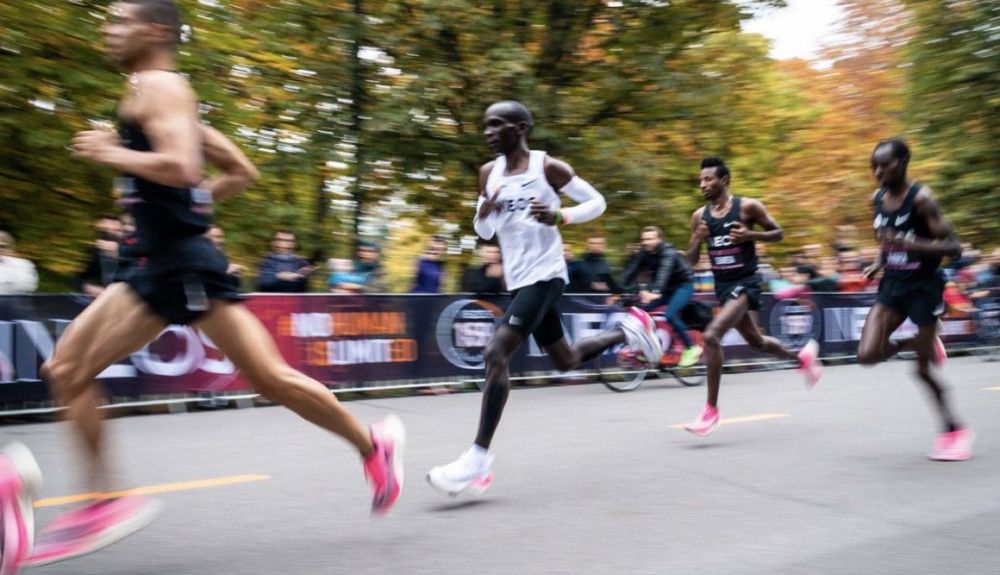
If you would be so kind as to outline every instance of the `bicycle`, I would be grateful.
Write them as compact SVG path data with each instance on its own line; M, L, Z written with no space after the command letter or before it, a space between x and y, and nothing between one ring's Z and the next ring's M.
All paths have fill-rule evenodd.
M668 373L684 386L700 386L705 382L706 374L704 365L698 365L682 368L678 365L681 355L685 348L681 339L677 337L674 328L667 322L662 313L666 305L656 307L649 313L656 323L664 351L657 367L649 367L640 353L631 350L624 346L612 351L613 358L608 358L607 352L594 360L598 379L608 388L616 392L627 392L638 388L647 377L661 373ZM619 300L618 305L626 309L638 303L637 296L628 295ZM684 310L692 309L693 314L702 315L712 311L695 308L706 304L692 300ZM703 333L697 329L689 329L688 333L697 345L703 345ZM602 362L611 362L608 367L602 369ZM698 322L692 321L690 325Z

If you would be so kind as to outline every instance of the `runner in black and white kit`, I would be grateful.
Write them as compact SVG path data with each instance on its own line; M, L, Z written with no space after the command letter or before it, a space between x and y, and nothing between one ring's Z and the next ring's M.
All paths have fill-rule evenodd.
M879 260L864 272L868 278L883 269L876 302L867 315L858 350L858 361L864 365L874 365L905 349L917 352L917 375L928 387L941 420L942 429L933 446L930 459L946 461L965 460L971 458L974 431L956 418L945 389L932 369L932 365L942 366L946 359L945 349L937 334L940 316L944 309L943 293L945 282L940 266L943 256L956 257L962 255L960 242L944 217L928 186L906 179L911 150L901 139L890 139L877 143L871 157L871 167L880 187L873 195L875 236L881 247ZM893 339L892 335L908 317L918 328L915 336Z
M518 102L504 101L491 105L485 112L485 140L497 157L480 169L478 206L473 226L483 239L498 237L504 263L505 282L515 296L486 350L486 379L479 428L474 444L452 463L431 469L427 477L430 484L443 493L455 495L467 490L482 493L492 481L492 454L488 451L509 393L509 360L531 334L560 371L571 370L592 359L611 346L627 341L651 362L658 362L662 353L654 322L645 311L632 307L621 326L593 337L581 339L571 346L564 337L560 316L555 306L568 281L559 225L584 223L600 216L606 208L605 200L591 185L576 175L568 164L550 157L543 151L530 150L527 141L534 122L527 108ZM573 207L561 208L560 192L578 203Z
M100 409L102 387L93 379L107 367L152 342L169 323L197 325L236 366L258 392L287 407L314 424L343 437L355 447L363 459L363 468L374 489L372 513L386 513L397 499L402 486L403 428L393 415L369 430L353 417L322 384L289 367L261 322L241 302L226 274L227 260L203 234L208 229L213 202L242 192L256 177L256 170L240 150L218 132L200 124L195 94L185 78L174 71L181 26L178 11L172 0L124 0L111 5L104 31L109 54L129 77L118 109L119 131L92 130L76 134L72 147L76 157L114 168L122 173L122 202L135 217L137 240L124 255L136 259L128 274L109 286L67 327L42 371L55 396L63 403L88 463L83 469L95 501L60 516L41 534L29 563L42 564L89 553L133 533L151 521L158 505L142 495L115 496L121 489L111 468ZM217 167L219 176L205 180L204 164ZM16 529L5 521L2 529Z
M731 195L729 191L730 175L728 168L720 158L705 158L701 163L700 190L707 203L692 214L692 233L687 253L689 263L693 266L699 262L702 242L707 244L715 283L715 292L722 308L704 331L705 362L707 367L707 402L697 418L684 428L697 435L707 435L716 429L721 418L717 407L723 360L721 339L731 329L735 327L752 348L785 359L797 361L810 386L815 385L821 377L821 366L817 358L818 346L812 339L796 354L786 349L774 338L764 335L749 311L760 309L761 281L757 271L756 241L775 242L782 240L782 229L759 200ZM753 230L758 225L762 231Z

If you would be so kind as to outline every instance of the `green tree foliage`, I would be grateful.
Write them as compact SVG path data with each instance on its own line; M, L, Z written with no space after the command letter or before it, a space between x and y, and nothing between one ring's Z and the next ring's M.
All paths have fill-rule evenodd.
M912 15L915 33L907 49L910 62L907 107L907 119L923 147L914 151L917 160L926 158L927 165L933 169L932 184L963 238L979 244L994 245L1000 240L1000 220L995 216L1000 210L1000 161L997 150L1000 139L1000 0L969 0L929 1L907 0L906 4Z
M568 238L579 243L587 232L604 232L618 251L646 224L660 224L672 241L686 243L689 215L701 201L695 184L700 157L723 155L734 169L734 192L764 198L791 235L774 253L780 255L803 241L829 241L834 223L863 224L868 215L862 199L872 186L865 159L874 141L911 125L920 169L926 171L961 225L990 242L998 239L996 219L976 218L984 206L999 207L995 146L997 139L997 2L907 1L908 13L900 13L900 0L844 0L852 38L827 55L833 66L821 71L802 62L772 62L764 38L741 32L740 23L753 9L783 4L779 1L529 0L401 0L381 3L374 0L179 0L193 37L180 47L180 67L190 77L202 103L203 120L232 136L260 167L262 179L242 196L217 209L234 260L253 266L267 251L272 232L279 226L296 230L305 255L350 257L358 235L381 241L389 261L402 271L419 238L442 229L456 237L470 232L478 166L491 158L481 136L481 114L488 104L499 99L521 99L535 112L532 145L567 160L609 198L609 212L592 225L564 228ZM11 0L0 6L0 227L15 233L22 252L39 264L45 289L64 289L82 264L93 215L113 210L110 172L72 159L65 145L92 119L112 119L123 80L103 58L99 29L108 1ZM396 219L416 223L401 236ZM400 271L395 288L409 287Z

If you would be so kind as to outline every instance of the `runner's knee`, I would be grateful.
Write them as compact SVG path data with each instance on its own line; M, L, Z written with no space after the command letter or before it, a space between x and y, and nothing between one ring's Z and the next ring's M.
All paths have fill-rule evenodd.
M881 355L873 348L869 346L863 346L858 349L857 357L858 363L864 366L873 366L881 361Z
M721 334L717 333L719 332L711 327L704 332L703 337L704 345L706 348L710 348L715 349L720 347L721 339Z
M485 361L487 365L495 368L499 368L505 366L509 363L509 358L507 353L500 344L499 346L495 341L488 345L484 353Z

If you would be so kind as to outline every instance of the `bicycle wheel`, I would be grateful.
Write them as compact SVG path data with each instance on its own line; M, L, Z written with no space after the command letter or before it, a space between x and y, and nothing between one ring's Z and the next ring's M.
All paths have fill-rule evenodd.
M692 387L703 385L706 380L706 370L704 366L697 365L685 368L675 367L670 370L672 374L682 385Z
M615 360L609 365L602 366L600 360L596 361L598 379L608 388L616 392L624 392L631 391L639 387L650 370L627 353L615 354Z

